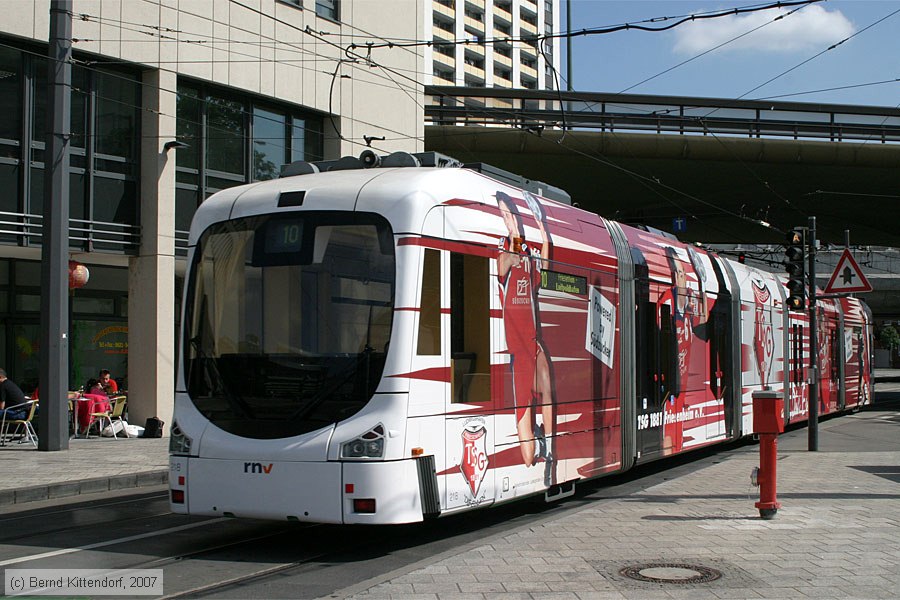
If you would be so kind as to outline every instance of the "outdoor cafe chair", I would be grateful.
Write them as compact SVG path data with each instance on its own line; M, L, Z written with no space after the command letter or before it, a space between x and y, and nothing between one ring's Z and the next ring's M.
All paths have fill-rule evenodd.
M20 442L25 438L37 447L37 435L32 423L36 410L38 404L38 400L30 400L24 403L10 407L3 412L2 424L0 424L0 445L5 445L7 440L11 439L14 435L20 435ZM28 410L24 419L12 419L8 418L9 410L22 409Z
M117 396L109 399L111 409L103 411L92 411L90 415L91 419L91 423L87 431L87 436L90 437L90 430L93 425L97 424L98 435L102 436L105 428L104 421L112 432L114 438L118 440L118 433L114 425L115 421L122 422L127 400L127 396ZM124 426L121 433L125 434Z
M85 432L85 437L89 438L91 429L96 425L98 436L101 436L104 428L104 422L112 429L112 414L110 409L104 410L95 410L97 406L102 404L97 401L91 400L92 404L89 416L90 418L89 424ZM109 402L105 402L101 405L109 406Z
M127 401L127 397L123 395L121 396L116 396L110 399L112 406L112 410L110 414L110 422L120 421L120 422L124 421L124 417L123 417ZM113 428L114 437L117 437L115 428Z

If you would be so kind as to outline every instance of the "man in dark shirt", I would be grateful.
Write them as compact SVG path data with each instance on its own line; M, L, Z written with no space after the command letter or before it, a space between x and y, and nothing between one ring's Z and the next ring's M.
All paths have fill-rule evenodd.
M23 392L12 380L8 379L6 371L0 367L0 410L5 410L23 404L26 400ZM20 419L25 418L26 412L22 406L14 411L9 411L6 415L8 419Z

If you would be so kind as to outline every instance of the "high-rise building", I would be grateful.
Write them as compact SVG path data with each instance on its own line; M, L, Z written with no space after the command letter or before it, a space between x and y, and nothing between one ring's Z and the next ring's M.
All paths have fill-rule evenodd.
M550 36L559 32L560 0L426 0L432 7L425 26L426 39L432 42L425 51L425 64L431 66L431 72L426 74L426 83L434 85L517 88L544 90L556 89L558 80L553 71L559 71L560 63L559 39Z

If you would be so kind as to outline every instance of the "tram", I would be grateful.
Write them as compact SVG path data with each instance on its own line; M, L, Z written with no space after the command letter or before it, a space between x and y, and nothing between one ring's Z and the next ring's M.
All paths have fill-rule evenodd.
M559 189L456 165L430 153L371 155L326 163L289 165L294 175L220 191L200 205L191 225L170 458L170 507L178 514L351 524L409 523L543 494L549 501L570 495L579 481L624 471L636 465L752 434L752 393L771 389L783 396L786 424L808 419L811 352L818 352L819 415L851 410L871 402L871 313L857 298L821 300L818 314L819 348L809 348L809 313L787 311L784 279L655 232L629 227L551 198Z

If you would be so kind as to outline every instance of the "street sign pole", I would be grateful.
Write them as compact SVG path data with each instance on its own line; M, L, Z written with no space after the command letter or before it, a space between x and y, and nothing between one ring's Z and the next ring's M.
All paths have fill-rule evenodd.
M818 387L818 354L816 300L816 216L809 217L808 233L809 318L810 343L808 412L809 416L808 435L808 451L818 451L818 414L819 410Z

